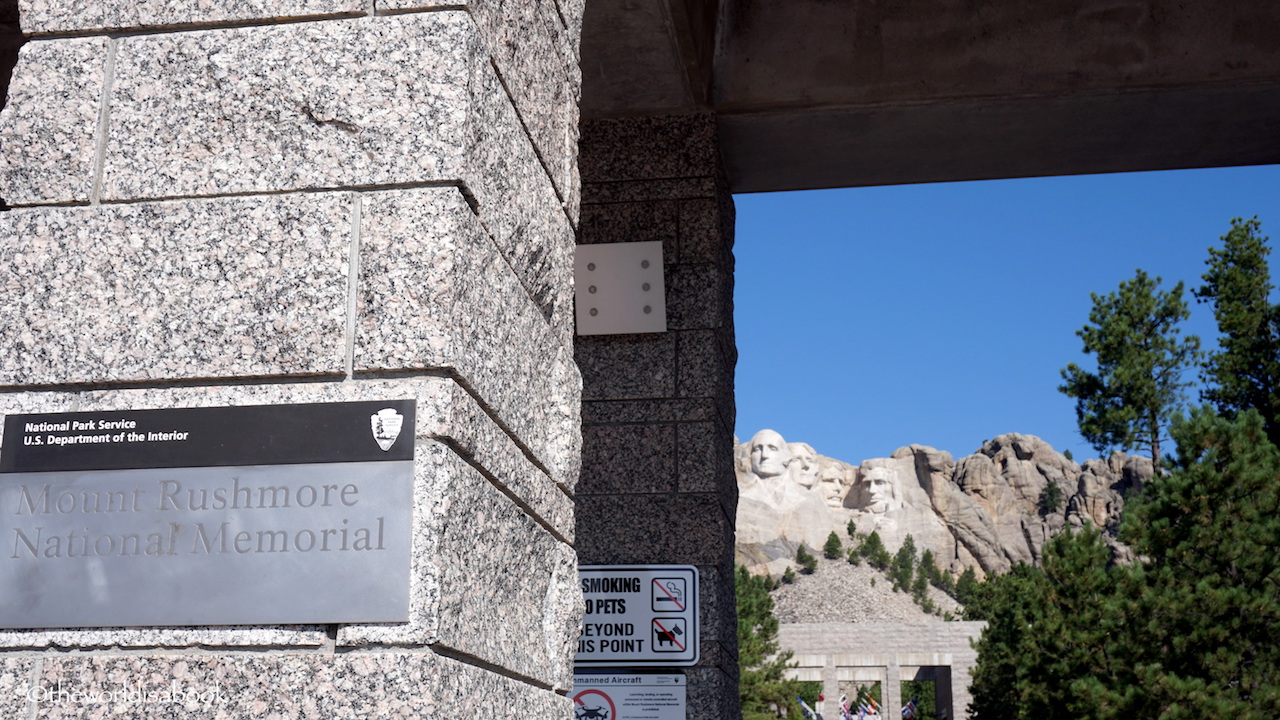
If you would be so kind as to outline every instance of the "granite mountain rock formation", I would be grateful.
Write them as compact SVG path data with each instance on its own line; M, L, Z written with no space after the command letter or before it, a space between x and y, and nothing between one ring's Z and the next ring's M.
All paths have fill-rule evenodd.
M865 460L856 466L818 454L806 443L789 443L772 430L764 430L736 448L735 461L740 497L737 519L736 559L756 572L780 575L793 561L801 542L816 552L832 530L847 542L846 528L851 520L859 533L877 532L892 553L909 533L920 550L931 549L942 568L956 574L971 566L981 575L1006 571L1016 562L1038 563L1046 540L1064 528L1091 525L1114 532L1127 495L1152 475L1150 459L1116 453L1107 460L1089 460L1081 465L1065 457L1035 435L1005 434L986 442L978 452L955 461L949 453L918 444L901 447L888 457ZM1058 486L1062 500L1056 509L1041 510L1041 497L1049 483ZM1119 557L1127 556L1127 549L1110 539Z

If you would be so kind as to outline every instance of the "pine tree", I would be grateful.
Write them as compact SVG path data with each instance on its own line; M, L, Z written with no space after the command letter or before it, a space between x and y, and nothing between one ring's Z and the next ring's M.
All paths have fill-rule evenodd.
M966 606L975 599L978 591L979 585L976 575L972 567L967 567L961 574L955 583L954 597L961 604Z
M920 557L918 573L926 577L928 583L934 585L938 585L942 572L937 568L934 556L931 549L926 548Z
M1055 513L1061 508L1064 497L1064 492L1061 486L1054 481L1047 482L1040 495L1038 502L1038 513L1042 518L1050 514Z
M911 593L914 600L923 607L929 601L928 594L928 589L929 585L928 578L925 572L922 571L917 573L911 585ZM927 613L931 611L929 608L925 608Z
M839 559L843 554L841 541L835 531L830 532L823 549L824 555L827 559Z
M769 594L769 579L750 574L744 566L738 566L735 573L736 606L738 619L739 694L744 720L778 720L778 715L774 708L785 708L787 718L799 720L801 715L793 698L802 691L802 683L783 677L793 655L790 651L780 652L777 640L779 623L773 614L774 603Z
M883 571L888 569L891 561L891 557L877 532L873 531L860 546L859 551L872 567Z
M1123 634L1131 621L1120 588L1128 571L1121 566L1109 566L1109 552L1096 529L1060 533L1045 545L1042 568L1019 563L1008 573L988 579L966 610L966 619L983 619L989 624L976 645L980 658L973 675L973 717L979 720L1012 720L1016 718L1076 719L1082 717L1112 717L1096 700L1097 695L1133 682L1125 648L1115 647L1114 637Z
M1275 640L1280 626L1280 452L1267 438L1262 417L1252 408L1230 420L1200 409L1173 428L1180 452L1172 475L1150 484L1136 503L1128 507L1121 533L1146 560L1143 590L1132 617L1139 619L1131 643L1146 651L1140 660L1138 681L1150 694L1146 707L1180 707L1199 717L1274 717L1280 714L1280 644ZM1133 709L1138 717L1146 708L1139 706Z
M1202 394L1202 398L1214 403L1220 413L1229 416L1252 407L1262 415L1271 442L1280 446L1280 304L1273 304L1270 298L1274 291L1267 258L1270 253L1267 237L1261 235L1261 226L1256 217L1249 220L1232 219L1230 232L1221 237L1222 248L1209 248L1208 270L1201 276L1205 284L1193 292L1199 301L1211 303L1219 331L1219 350L1208 357L1201 376L1209 386Z
M1092 293L1093 307L1087 325L1077 331L1086 354L1096 354L1097 373L1087 372L1072 362L1060 372L1065 382L1058 390L1075 399L1079 432L1101 453L1117 446L1126 449L1147 447L1155 468L1160 468L1162 438L1174 414L1181 408L1189 382L1182 382L1182 372L1199 360L1199 339L1194 336L1180 337L1179 324L1191 315L1182 297L1183 285L1180 281L1170 292L1159 292L1160 277L1153 279L1140 269L1132 280L1122 282L1118 290L1103 297Z
M913 537L908 534L899 550L894 556L890 566L890 576L893 581L895 590L910 590L914 573L916 560L916 549Z
M793 584L796 579L796 575L793 569L787 565L781 578L781 582L785 584Z
M816 571L817 563L817 558L811 554L803 543L797 548L796 560L803 574L811 574Z
M987 621L973 675L973 717L983 720L1022 718L1131 718L1274 717L1280 714L1280 643L1274 642L1280 611L1280 452L1267 438L1261 416L1253 408L1226 419L1206 408L1175 422L1171 430L1179 451L1169 473L1154 479L1127 505L1122 535L1139 556L1132 564L1112 564L1105 544L1095 530L1059 534L1045 545L1042 568L1021 564L975 588L965 608L966 619Z

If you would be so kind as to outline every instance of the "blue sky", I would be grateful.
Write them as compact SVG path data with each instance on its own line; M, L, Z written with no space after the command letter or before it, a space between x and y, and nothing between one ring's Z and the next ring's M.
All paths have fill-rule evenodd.
M958 458L976 451L985 440L1008 431L1037 435L1080 460L1097 455L1077 432L1073 400L1058 392L1059 370L1071 361L1092 368L1074 332L1087 322L1091 292L1110 293L1139 267L1163 278L1166 289L1183 279L1189 291L1200 284L1208 249L1229 229L1231 217L1258 215L1274 249L1280 242L1280 166L1265 166L738 195L736 236L737 434L743 441L765 426L779 431L787 440L808 442L820 453L856 464L914 442L945 449ZM1205 346L1216 346L1211 308L1195 303L1184 332L1200 335ZM1280 254L1272 254L1273 279L1280 277Z

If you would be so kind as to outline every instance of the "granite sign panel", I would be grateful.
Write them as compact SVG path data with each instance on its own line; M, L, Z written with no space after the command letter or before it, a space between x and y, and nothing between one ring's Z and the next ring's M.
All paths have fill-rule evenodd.
M0 628L27 628L394 622L407 620L413 495L414 401L397 401L18 415L6 417L0 467Z

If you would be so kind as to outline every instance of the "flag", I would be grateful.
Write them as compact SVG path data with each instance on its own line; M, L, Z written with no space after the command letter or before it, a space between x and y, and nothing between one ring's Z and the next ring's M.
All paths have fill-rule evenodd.
M802 698L798 697L796 698L800 705L803 713L812 720L817 720L818 715Z
M915 698L913 698L901 709L902 717L908 720L916 718L917 703Z

